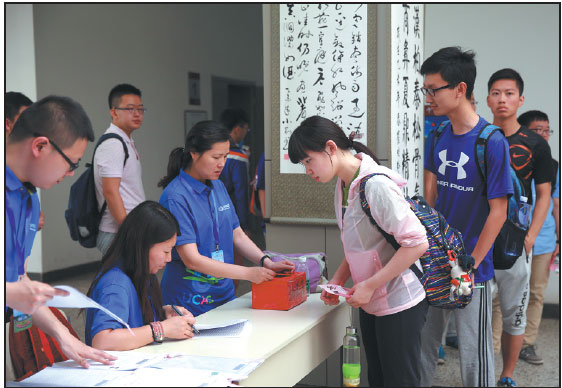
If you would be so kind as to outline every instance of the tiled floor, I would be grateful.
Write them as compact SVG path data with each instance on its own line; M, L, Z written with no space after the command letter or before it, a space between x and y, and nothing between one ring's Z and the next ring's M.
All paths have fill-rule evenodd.
M515 379L518 386L560 386L560 320L556 318L543 318L537 342L538 348L537 352L544 358L545 362L540 366L535 366L519 360L516 369ZM450 347L445 347L446 356L444 365L438 365L434 385L439 386L462 386L459 367L459 351ZM88 273L65 279L52 283L52 285L70 285L85 293L86 293L94 277L95 273ZM76 309L64 309L73 326L82 339L84 339L84 328L85 314ZM250 291L250 282L241 281L237 292L238 296ZM497 354L495 361L495 371L498 378L501 371L502 363L501 354ZM360 386L367 386L365 381ZM560 316L559 309L557 315Z

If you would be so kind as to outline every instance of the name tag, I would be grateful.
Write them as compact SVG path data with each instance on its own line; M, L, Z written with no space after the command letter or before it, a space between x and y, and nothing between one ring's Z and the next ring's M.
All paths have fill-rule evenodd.
M14 331L15 333L26 330L32 327L32 316L28 314L23 313L16 310L13 310L13 315L14 319L13 321L14 327Z
M217 261L224 262L224 257L223 252L222 250L218 250L212 253L212 259Z

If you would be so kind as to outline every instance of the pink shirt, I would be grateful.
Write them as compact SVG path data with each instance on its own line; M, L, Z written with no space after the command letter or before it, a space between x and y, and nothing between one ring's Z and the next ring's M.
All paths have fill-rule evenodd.
M94 177L96 188L96 195L100 209L103 204L104 200L102 188L102 178L121 178L119 189L119 193L122 199L127 214L135 207L146 199L142 181L142 171L140 161L132 139L128 137L126 133L112 123L105 133L115 133L122 137L127 146L129 157L123 166L125 155L122 144L118 139L108 139L101 144L96 151L94 161ZM99 229L104 232L116 233L119 228L116 221L107 207L101 220Z
M348 204L343 221L342 218L342 184L339 178L336 187L334 205L345 253L345 257L349 265L353 281L356 284L372 276L389 262L395 251L376 227L371 224L361 207L359 189L361 178L372 173L383 173L390 177L376 176L370 178L365 186L365 193L374 219L381 228L393 236L401 246L412 247L427 242L426 231L407 203L400 188L406 184L405 180L397 173L377 163L366 154L361 153L354 156L362 160L358 177L352 182L349 189ZM409 268L375 291L369 303L362 307L366 312L378 316L393 314L405 310L418 304L425 298L425 292L418 278ZM422 270L418 260L416 264Z

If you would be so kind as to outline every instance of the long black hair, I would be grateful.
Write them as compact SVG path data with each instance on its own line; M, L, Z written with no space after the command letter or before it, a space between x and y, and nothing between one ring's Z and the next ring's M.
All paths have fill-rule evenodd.
M87 295L90 296L99 279L109 270L120 263L125 273L131 280L137 292L145 325L154 320L163 320L165 316L162 307L162 297L159 283L155 274L151 274L149 270L149 250L154 245L169 240L175 235L180 235L178 222L171 212L155 201L145 201L138 205L126 216L110 246L102 258L101 267L88 291Z
M330 120L319 116L311 116L303 121L291 134L288 146L288 153L292 163L297 164L308 156L308 151L317 152L323 152L326 146L327 140L332 140L340 149L345 150L353 149L357 152L365 153L378 163L380 163L377 157L368 147L361 143L353 140L353 136L347 137L342 129L337 124Z
M172 150L169 157L169 161L167 169L167 175L159 181L158 186L165 188L173 179L179 175L180 171L186 169L192 162L192 157L190 152L204 153L206 151L210 150L215 143L229 141L230 139L229 131L221 124L215 121L208 120L199 122L195 124L186 136L184 148L179 147Z

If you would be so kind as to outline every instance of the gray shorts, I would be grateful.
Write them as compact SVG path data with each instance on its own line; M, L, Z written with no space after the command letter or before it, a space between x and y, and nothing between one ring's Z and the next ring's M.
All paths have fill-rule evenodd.
M104 256L114 238L116 234L117 233L114 233L99 231L96 242L97 247Z
M511 335L520 335L524 334L526 325L526 312L529 301L529 296L530 292L529 285L531 270L532 254L527 255L524 251L523 254L518 258L513 267L507 270L495 270L495 277L500 306L502 314L503 330Z

